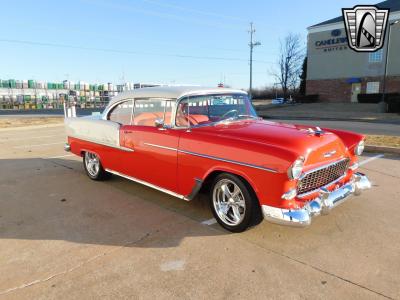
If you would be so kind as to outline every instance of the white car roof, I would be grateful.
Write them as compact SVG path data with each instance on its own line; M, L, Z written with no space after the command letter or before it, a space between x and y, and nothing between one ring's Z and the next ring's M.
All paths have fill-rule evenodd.
M193 86L160 86L158 87L152 87L136 89L129 91L124 92L116 96L112 99L108 105L108 107L112 106L114 103L124 99L135 98L161 98L178 99L184 96L191 95L216 94L234 93L247 94L246 92L242 90L223 88L212 88Z

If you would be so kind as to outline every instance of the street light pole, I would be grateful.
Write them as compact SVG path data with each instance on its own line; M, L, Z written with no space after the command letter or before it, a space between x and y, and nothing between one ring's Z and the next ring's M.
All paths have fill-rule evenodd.
M250 31L249 29L250 37L250 41L249 45L250 49L250 79L249 90L249 94L250 100L252 97L252 73L253 55L253 48L257 46L259 46L262 44L259 42L253 42L253 34L254 34L256 30L253 28L253 24L251 21L250 26Z
M386 56L385 60L384 71L382 87L382 102L384 102L385 98L386 86L387 68L387 67L389 60L390 45L391 31L392 26L399 23L400 21L400 20L397 20L389 24L388 29L388 40L386 46Z

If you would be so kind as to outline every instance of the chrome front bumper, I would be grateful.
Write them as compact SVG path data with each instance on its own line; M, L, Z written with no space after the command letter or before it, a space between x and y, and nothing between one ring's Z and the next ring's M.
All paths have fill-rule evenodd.
M64 150L68 152L72 151L71 150L70 144L68 143L67 142L64 146Z
M283 209L264 205L262 205L262 211L265 219L270 222L283 225L302 227L310 225L313 217L320 215L327 215L332 209L346 200L352 195L360 195L362 190L371 188L371 184L366 175L359 173L355 173L351 181L334 191L330 192L326 188L321 188L319 192L319 197L307 203L303 208L296 210Z

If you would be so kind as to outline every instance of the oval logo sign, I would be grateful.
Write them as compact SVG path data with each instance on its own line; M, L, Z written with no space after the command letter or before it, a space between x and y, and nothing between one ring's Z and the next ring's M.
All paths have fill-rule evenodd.
M341 35L341 30L340 29L336 29L332 31L331 34L333 37L337 37Z

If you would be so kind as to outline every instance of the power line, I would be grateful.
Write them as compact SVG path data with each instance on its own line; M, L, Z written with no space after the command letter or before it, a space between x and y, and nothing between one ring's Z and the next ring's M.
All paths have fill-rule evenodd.
M144 52L140 51L124 50L105 48L89 47L73 45L63 44L44 42L33 41L10 39L0 39L0 43L1 42L16 44L21 44L37 46L41 46L61 48L77 49L78 50L94 51L123 54L138 55L161 56L170 57L183 58L204 60L223 61L237 61L246 62L249 60L240 58L228 57L200 56L180 54L157 53L153 52ZM260 63L271 64L275 62L263 61L256 61Z
M167 3L162 3L158 1L152 0L141 0L144 2L155 5L163 7L177 9L183 11L191 12L208 16L222 18L234 20L239 21L244 21L242 18L220 14L204 11L190 8L178 5L175 5Z
M213 27L214 28L218 27L223 29L227 29L236 30L240 29L243 27L224 23L204 21L203 19L198 19L191 17L183 17L179 15L152 10L140 8L141 7L133 7L130 5L126 5L118 3L101 2L97 1L87 0L80 0L82 1L94 5L106 7L113 9L121 10L125 12L129 11L153 16L158 17L180 21L197 24L197 25Z
M60 32L61 29L63 33L67 32L75 35L77 33L88 36L93 37L99 37L103 38L105 34L99 34L99 32L89 31L85 31L80 28L73 28L69 27L67 28L59 27L39 26L36 24L24 23L16 22L12 22L11 25L15 27L35 29L38 29L42 31ZM171 42L171 43L155 41L149 41L146 43L156 46L178 46L181 48L185 47L189 48L200 49L198 48L206 49L210 49L210 45L202 44L197 44L178 42ZM249 50L244 48L242 49L237 49L221 47L217 47L213 45L212 48L214 50L231 52L244 53ZM110 40L122 42L126 42L126 39L116 37L111 35L106 38ZM262 52L271 55L274 53L266 52Z

